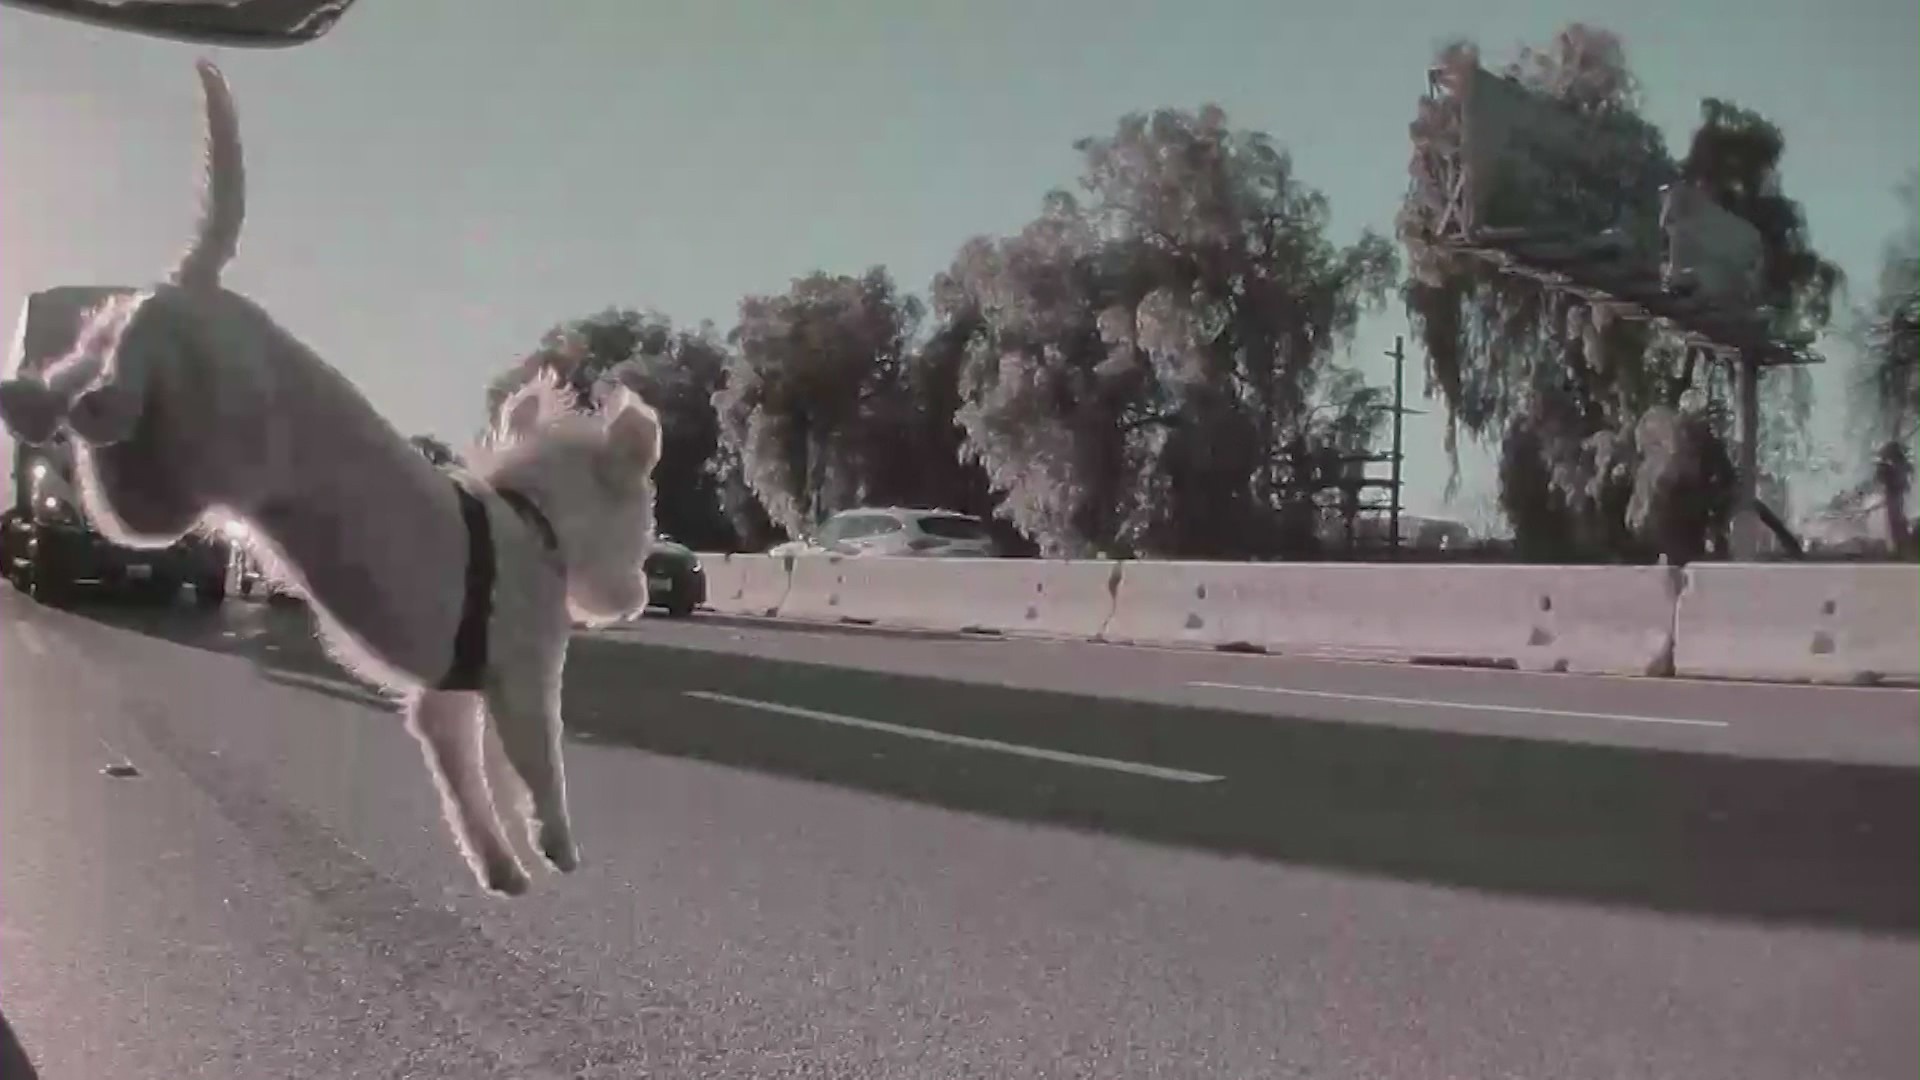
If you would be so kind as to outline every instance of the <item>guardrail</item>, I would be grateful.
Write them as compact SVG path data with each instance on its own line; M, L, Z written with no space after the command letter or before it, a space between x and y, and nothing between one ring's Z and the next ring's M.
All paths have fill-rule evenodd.
M704 554L710 609L727 614L930 630L1036 636L1130 644L1600 674L1708 677L1831 683L1920 682L1920 566L1712 564L1686 568L1593 566L1360 564L954 559Z

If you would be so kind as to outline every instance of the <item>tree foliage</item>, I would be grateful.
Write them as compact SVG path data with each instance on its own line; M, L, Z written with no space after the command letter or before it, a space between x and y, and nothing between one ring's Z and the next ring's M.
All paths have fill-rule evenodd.
M1166 110L1124 117L1111 136L1081 140L1081 196L1058 190L1046 198L1040 216L1011 238L972 240L935 284L933 301L945 327L967 341L959 415L970 453L1003 496L1001 511L1049 550L1070 554L1099 550L1225 556L1274 551L1294 506L1312 515L1312 486L1289 482L1288 461L1339 433L1352 442L1378 429L1376 408L1358 428L1345 410L1363 387L1338 376L1335 360L1367 303L1381 298L1395 271L1395 255L1385 239L1369 234L1347 249L1326 240L1327 200L1295 179L1290 158L1265 134L1229 129L1224 112L1210 106L1197 112Z
M1529 279L1499 273L1483 262L1451 252L1439 235L1441 214L1450 197L1427 164L1433 155L1452 153L1461 134L1433 104L1423 100L1413 127L1414 181L1396 222L1412 271L1402 293L1410 320L1428 356L1428 390L1447 406L1449 453L1460 429L1476 439L1501 434L1511 417L1536 409L1531 399L1538 394L1567 395L1581 415L1606 408L1607 398L1645 388L1639 361L1648 346L1648 332L1555 294ZM1531 204L1530 218L1559 222L1568 231L1590 235L1618 227L1638 249L1652 251L1657 235L1660 190L1676 173L1659 131L1640 114L1638 89L1615 34L1575 23L1559 33L1547 49L1525 49L1502 73L1567 109L1570 120L1602 128L1615 137L1592 142L1626 152L1593 161L1578 185L1552 175L1531 174L1532 186L1509 189L1508 197ZM1481 61L1477 48L1463 41L1441 49L1437 62L1451 79L1461 79Z
M1835 298L1845 279L1839 268L1815 251L1800 203L1783 194L1779 169L1787 146L1781 129L1759 114L1722 99L1708 98L1701 103L1701 119L1681 168L1682 178L1706 191L1718 205L1754 225L1761 239L1762 253L1757 301L1769 315L1770 333L1780 340L1807 340L1833 323ZM1810 371L1797 366L1767 370L1762 380L1761 469L1769 477L1780 483L1814 465L1815 450L1809 436L1813 389ZM1728 444L1734 439L1730 409L1709 412L1717 437ZM1722 401L1733 392L1725 368L1707 374L1714 380L1708 397Z
M1891 442L1910 444L1920 433L1920 172L1910 175L1900 191L1907 217L1903 227L1885 244L1876 295L1864 315L1863 368L1859 382L1868 423L1864 429L1872 443Z
M1728 379L1660 328L1611 317L1606 310L1454 253L1438 233L1446 199L1430 162L1457 149L1460 132L1446 112L1424 100L1413 127L1413 184L1396 224L1414 271L1402 291L1407 312L1428 353L1428 387L1447 407L1449 454L1459 433L1501 442L1502 507L1510 514L1519 550L1550 558L1698 557L1709 538L1724 536L1730 499ZM1531 204L1535 220L1554 220L1572 233L1593 236L1612 229L1638 257L1651 261L1657 251L1661 188L1676 179L1698 184L1721 206L1755 224L1764 243L1761 302L1773 308L1777 332L1817 330L1827 324L1840 272L1812 249L1799 205L1780 192L1778 166L1786 144L1779 130L1760 116L1723 100L1708 100L1685 161L1673 161L1658 130L1641 114L1638 89L1618 37L1578 22L1561 31L1546 49L1527 49L1502 72L1606 137L1589 141L1602 148L1576 183L1538 169L1504 196ZM1803 371L1772 375L1764 385L1772 424L1762 456L1777 476L1805 467L1811 384ZM1456 80L1480 62L1474 46L1458 42L1440 51L1440 67Z
M1876 296L1862 316L1863 332L1859 353L1861 369L1855 383L1855 406L1863 421L1859 426L1872 466L1869 484L1879 488L1889 536L1898 551L1905 551L1913 544L1906 505L1913 485L1915 441L1920 438L1920 172L1909 175L1900 192L1908 220L1884 247Z
M917 483L915 459L896 454L916 423L909 386L910 346L922 312L919 300L899 292L883 267L854 278L818 272L799 280L784 294L743 299L722 384L712 398L723 443L741 462L745 482L776 524L790 533L803 532L833 511L861 503L913 498Z

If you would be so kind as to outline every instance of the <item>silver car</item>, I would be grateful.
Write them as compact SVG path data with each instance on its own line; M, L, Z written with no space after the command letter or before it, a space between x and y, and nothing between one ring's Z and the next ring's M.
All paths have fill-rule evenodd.
M996 558L997 546L985 524L977 517L944 510L899 508L861 508L842 511L832 515L814 535L776 546L769 554L781 555L820 554L925 557Z

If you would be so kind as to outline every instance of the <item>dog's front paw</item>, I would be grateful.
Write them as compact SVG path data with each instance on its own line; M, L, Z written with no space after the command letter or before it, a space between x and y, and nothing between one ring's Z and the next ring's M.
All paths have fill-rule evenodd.
M579 851L567 830L542 824L538 829L535 839L536 845L547 862L561 873L570 873L577 869L579 862Z

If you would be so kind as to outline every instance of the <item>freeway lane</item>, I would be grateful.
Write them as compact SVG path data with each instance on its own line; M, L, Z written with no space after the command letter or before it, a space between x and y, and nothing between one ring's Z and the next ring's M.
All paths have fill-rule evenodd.
M1920 760L1920 693L1910 689L1825 687L1538 674L1291 657L1256 656L1041 640L898 633L764 620L707 618L691 624L652 619L602 634L607 638L865 670L1153 703L1439 730L1756 756L1910 765Z
M587 865L511 904L475 897L443 834L415 747L319 657L296 612L47 612L5 592L0 612L0 1005L48 1076L636 1076L829 1076L1906 1077L1920 1067L1915 762L1871 763L1898 743L1874 737L1880 704L1825 706L1854 730L1842 754L1747 727L1695 728L1579 721L1527 740L1511 737L1527 716L1453 718L1491 732L1447 731L1437 718L1343 723L1321 715L1368 702L1193 706L998 687L967 679L981 647L1000 648L1010 678L1063 663L1049 647L662 624L577 640L569 671L570 781ZM1430 700L1447 687L1402 669L1263 669L1215 680L1221 657L1153 658L1128 663L1196 681L1273 682ZM858 654L869 669L930 664L950 677L797 663L800 649ZM1608 700L1595 712L1674 712L1673 703ZM141 775L113 780L99 769L124 757ZM1720 739L1712 749L1635 742ZM1480 695L1526 695L1510 681Z

